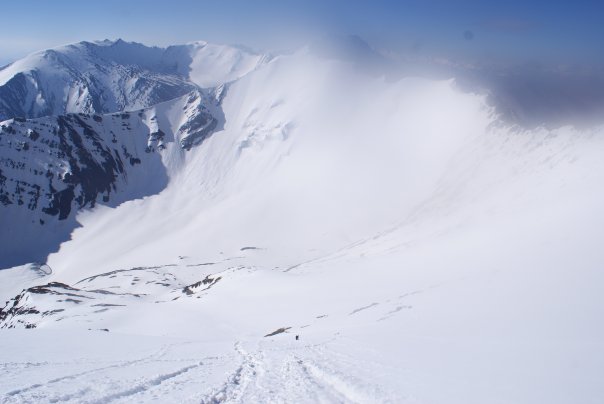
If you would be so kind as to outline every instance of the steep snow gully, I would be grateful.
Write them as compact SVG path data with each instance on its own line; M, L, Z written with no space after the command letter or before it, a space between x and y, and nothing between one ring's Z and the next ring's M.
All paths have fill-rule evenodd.
M604 256L603 127L580 129L570 127L525 129L504 121L483 95L461 92L455 81L408 77L393 80L369 73L350 60L319 55L307 48L285 55L260 55L243 49L200 42L162 49L119 41L77 44L35 54L0 71L0 114L24 113L0 123L0 267L0 295L7 303L0 311L0 401L8 403L37 402L180 402L537 403L601 403L604 398L604 338L602 289ZM95 75L94 65L103 66L103 75Z

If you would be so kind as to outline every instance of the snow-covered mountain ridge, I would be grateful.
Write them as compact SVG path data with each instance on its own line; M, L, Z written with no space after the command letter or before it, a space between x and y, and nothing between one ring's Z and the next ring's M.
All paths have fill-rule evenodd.
M523 129L503 121L484 95L462 92L455 79L437 80L405 76L394 81L359 68L345 58L330 58L305 49L269 59L241 56L237 48L195 44L171 50L176 53L200 48L206 55L173 71L197 87L196 91L140 110L101 115L79 113L5 121L1 139L5 197L14 203L0 206L2 223L19 223L1 236L2 258L21 248L24 257L39 252L46 232L66 236L40 256L41 262L0 270L0 296L8 302L0 312L3 345L0 390L4 402L53 401L92 402L303 402L550 403L599 402L604 395L599 376L604 369L601 284L604 280L602 230L604 127L578 129L571 127ZM44 197L52 190L74 193L68 219L43 213L63 197ZM42 189L35 210L28 210L34 185ZM108 179L99 187L85 178ZM103 175L81 176L85 170L100 171ZM352 49L354 55L367 50L361 46ZM13 182L27 176L27 185Z
M0 70L0 121L14 117L29 118L70 113L95 113L100 114L141 109L182 96L194 90L199 86L206 88L216 87L233 80L252 70L268 58L238 48L213 45L201 42L164 48L148 47L141 44L107 40L98 42L83 42L34 53Z

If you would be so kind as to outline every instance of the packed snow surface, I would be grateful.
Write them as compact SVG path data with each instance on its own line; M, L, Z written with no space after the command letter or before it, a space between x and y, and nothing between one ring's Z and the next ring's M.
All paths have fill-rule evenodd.
M168 145L157 153L168 179L164 189L116 206L99 204L76 215L79 226L45 262L0 270L0 291L7 304L1 312L0 392L3 402L230 402L589 403L603 401L604 341L602 286L604 207L603 129L578 130L571 128L524 130L504 124L482 96L460 92L454 80L436 81L409 77L393 82L367 75L345 62L316 57L305 51L258 61L255 56L232 57L233 50L197 43L217 63L207 64L206 55L191 63L190 79L202 87L215 87L224 126L188 150ZM173 123L182 104L175 102L156 112ZM218 70L230 72L216 80Z

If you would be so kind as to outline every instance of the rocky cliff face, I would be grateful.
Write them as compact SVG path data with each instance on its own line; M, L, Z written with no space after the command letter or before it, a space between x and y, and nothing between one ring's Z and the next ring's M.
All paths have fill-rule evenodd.
M184 154L222 128L224 117L220 104L228 84L251 71L266 58L243 49L200 42L166 48L149 47L136 43L106 40L95 42L82 42L37 52L0 69L0 218L3 228L0 238L0 269L36 260L43 262L49 253L57 250L61 242L69 239L73 230L79 225L75 218L78 211L102 204L113 207L121 203L159 193L167 185L170 165L183 158Z
M55 248L67 235L57 235L54 230L57 226L68 232L76 226L75 215L81 209L95 207L97 203L113 206L125 201L150 195L161 191L167 183L168 174L163 160L168 155L178 154L200 143L219 127L220 118L216 112L212 113L209 108L218 111L211 98L198 90L178 99L143 110L102 115L96 114L69 114L32 119L15 118L0 123L0 215L4 228L0 240L1 245L14 245L14 237L22 239L22 245L32 252L41 249L40 257L27 257L17 251L3 251L0 266L8 266L43 258L49 247L40 245L50 242Z

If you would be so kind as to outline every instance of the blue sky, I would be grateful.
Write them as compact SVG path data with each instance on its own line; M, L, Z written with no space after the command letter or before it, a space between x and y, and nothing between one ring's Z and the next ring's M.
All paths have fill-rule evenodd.
M384 0L306 0L211 0L133 0L74 1L21 0L4 3L0 40L0 65L33 51L66 43L84 40L121 38L153 45L163 45L200 40L244 44L257 48L287 47L303 42L306 37L320 33L358 34L373 44L381 44L398 51L461 59L470 61L505 62L600 63L604 62L604 1L572 1L510 0L506 1Z

